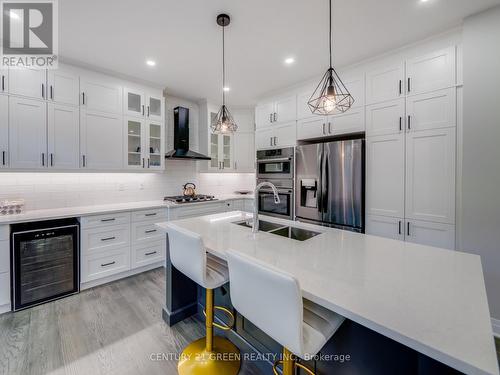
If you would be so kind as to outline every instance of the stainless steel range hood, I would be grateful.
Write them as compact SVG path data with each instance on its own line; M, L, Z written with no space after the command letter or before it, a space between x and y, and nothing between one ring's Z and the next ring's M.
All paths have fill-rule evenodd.
M191 150L189 148L189 108L177 107L174 110L174 149L166 153L165 158L168 159L179 160L183 159L200 160L211 160L211 158L207 156Z

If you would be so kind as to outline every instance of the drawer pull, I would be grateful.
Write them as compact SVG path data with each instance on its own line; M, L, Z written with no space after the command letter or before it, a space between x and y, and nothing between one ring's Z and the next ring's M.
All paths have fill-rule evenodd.
M117 219L115 218L110 218L108 219L102 219L101 222L109 222L114 221Z
M144 215L147 217L151 216L155 216L158 214L156 213L148 213Z
M102 238L101 241L107 241L116 239L116 237L114 236L112 237Z
M108 266L113 265L117 262L114 261L112 262L101 264L101 267L105 267Z
M146 230L145 233L147 234L157 232L157 230L155 229L151 229L153 230Z
M149 256L157 253L157 251L153 251L151 252L145 253L145 256Z

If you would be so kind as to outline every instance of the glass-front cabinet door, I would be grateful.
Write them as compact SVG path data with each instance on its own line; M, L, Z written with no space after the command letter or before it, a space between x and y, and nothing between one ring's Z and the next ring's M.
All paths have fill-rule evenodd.
M221 138L220 143L222 146L222 161L223 169L232 169L233 165L232 160L232 136L228 135L221 135Z
M164 135L163 137L164 128L161 123L158 123L149 121L148 126L147 147L145 150L147 162L147 168L152 169L163 169L164 165Z
M132 119L130 118L125 121L126 123L126 142L127 146L126 149L127 153L126 157L127 167L130 168L143 168L145 165L145 160L143 156L144 132L144 122L139 119Z
M213 170L219 170L220 168L219 153L219 136L216 134L210 133L209 135L210 143L209 145L210 149L210 155L211 159L209 163L210 163L210 169Z
M124 88L124 113L126 116L143 117L145 114L146 109L145 106L144 94L139 90Z
M209 145L210 155L211 159L209 163L209 170L214 171L228 171L233 169L233 149L232 143L233 139L232 135L226 135L209 133Z
M147 98L147 103L146 114L147 118L153 121L162 121L163 119L163 102L161 97L160 97L149 95Z

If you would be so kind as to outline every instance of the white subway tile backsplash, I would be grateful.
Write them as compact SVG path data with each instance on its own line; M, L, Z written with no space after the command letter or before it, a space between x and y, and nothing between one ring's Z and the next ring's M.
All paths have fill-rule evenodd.
M0 199L24 198L26 203L26 210L44 209L99 204L162 199L166 195L177 195L182 193L182 186L187 182L194 182L197 186L197 192L201 194L229 194L241 189L252 190L255 185L255 174L215 174L197 173L197 167L196 162L188 161L167 161L165 173L144 173L36 173L12 172L0 173Z

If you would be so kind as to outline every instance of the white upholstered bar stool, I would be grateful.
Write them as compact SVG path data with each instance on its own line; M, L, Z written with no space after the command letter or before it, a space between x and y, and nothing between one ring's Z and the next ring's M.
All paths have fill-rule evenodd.
M227 254L227 259L229 268L231 301L237 312L247 319L284 347L282 359L274 364L273 369L274 373L278 375L276 368L278 364L282 365L283 375L293 375L297 366L312 375L315 373L302 364L296 362L295 357L305 358L316 355L342 324L345 319L337 314L302 298L301 290L298 282L293 276L270 267L246 256L230 250Z
M213 326L226 330L230 329L234 322L234 317L230 310L216 306L215 308L223 311L231 317L232 323L229 327L214 323L214 297L213 290L228 282L229 278L227 265L224 261L212 256L208 256L201 237L194 233L170 223L167 228L170 258L176 269L201 286L206 289L206 302L205 313L206 337L189 344L184 350L178 365L178 370L180 375L208 374L213 375L231 375L239 373L240 363L239 349L225 338L213 335Z

